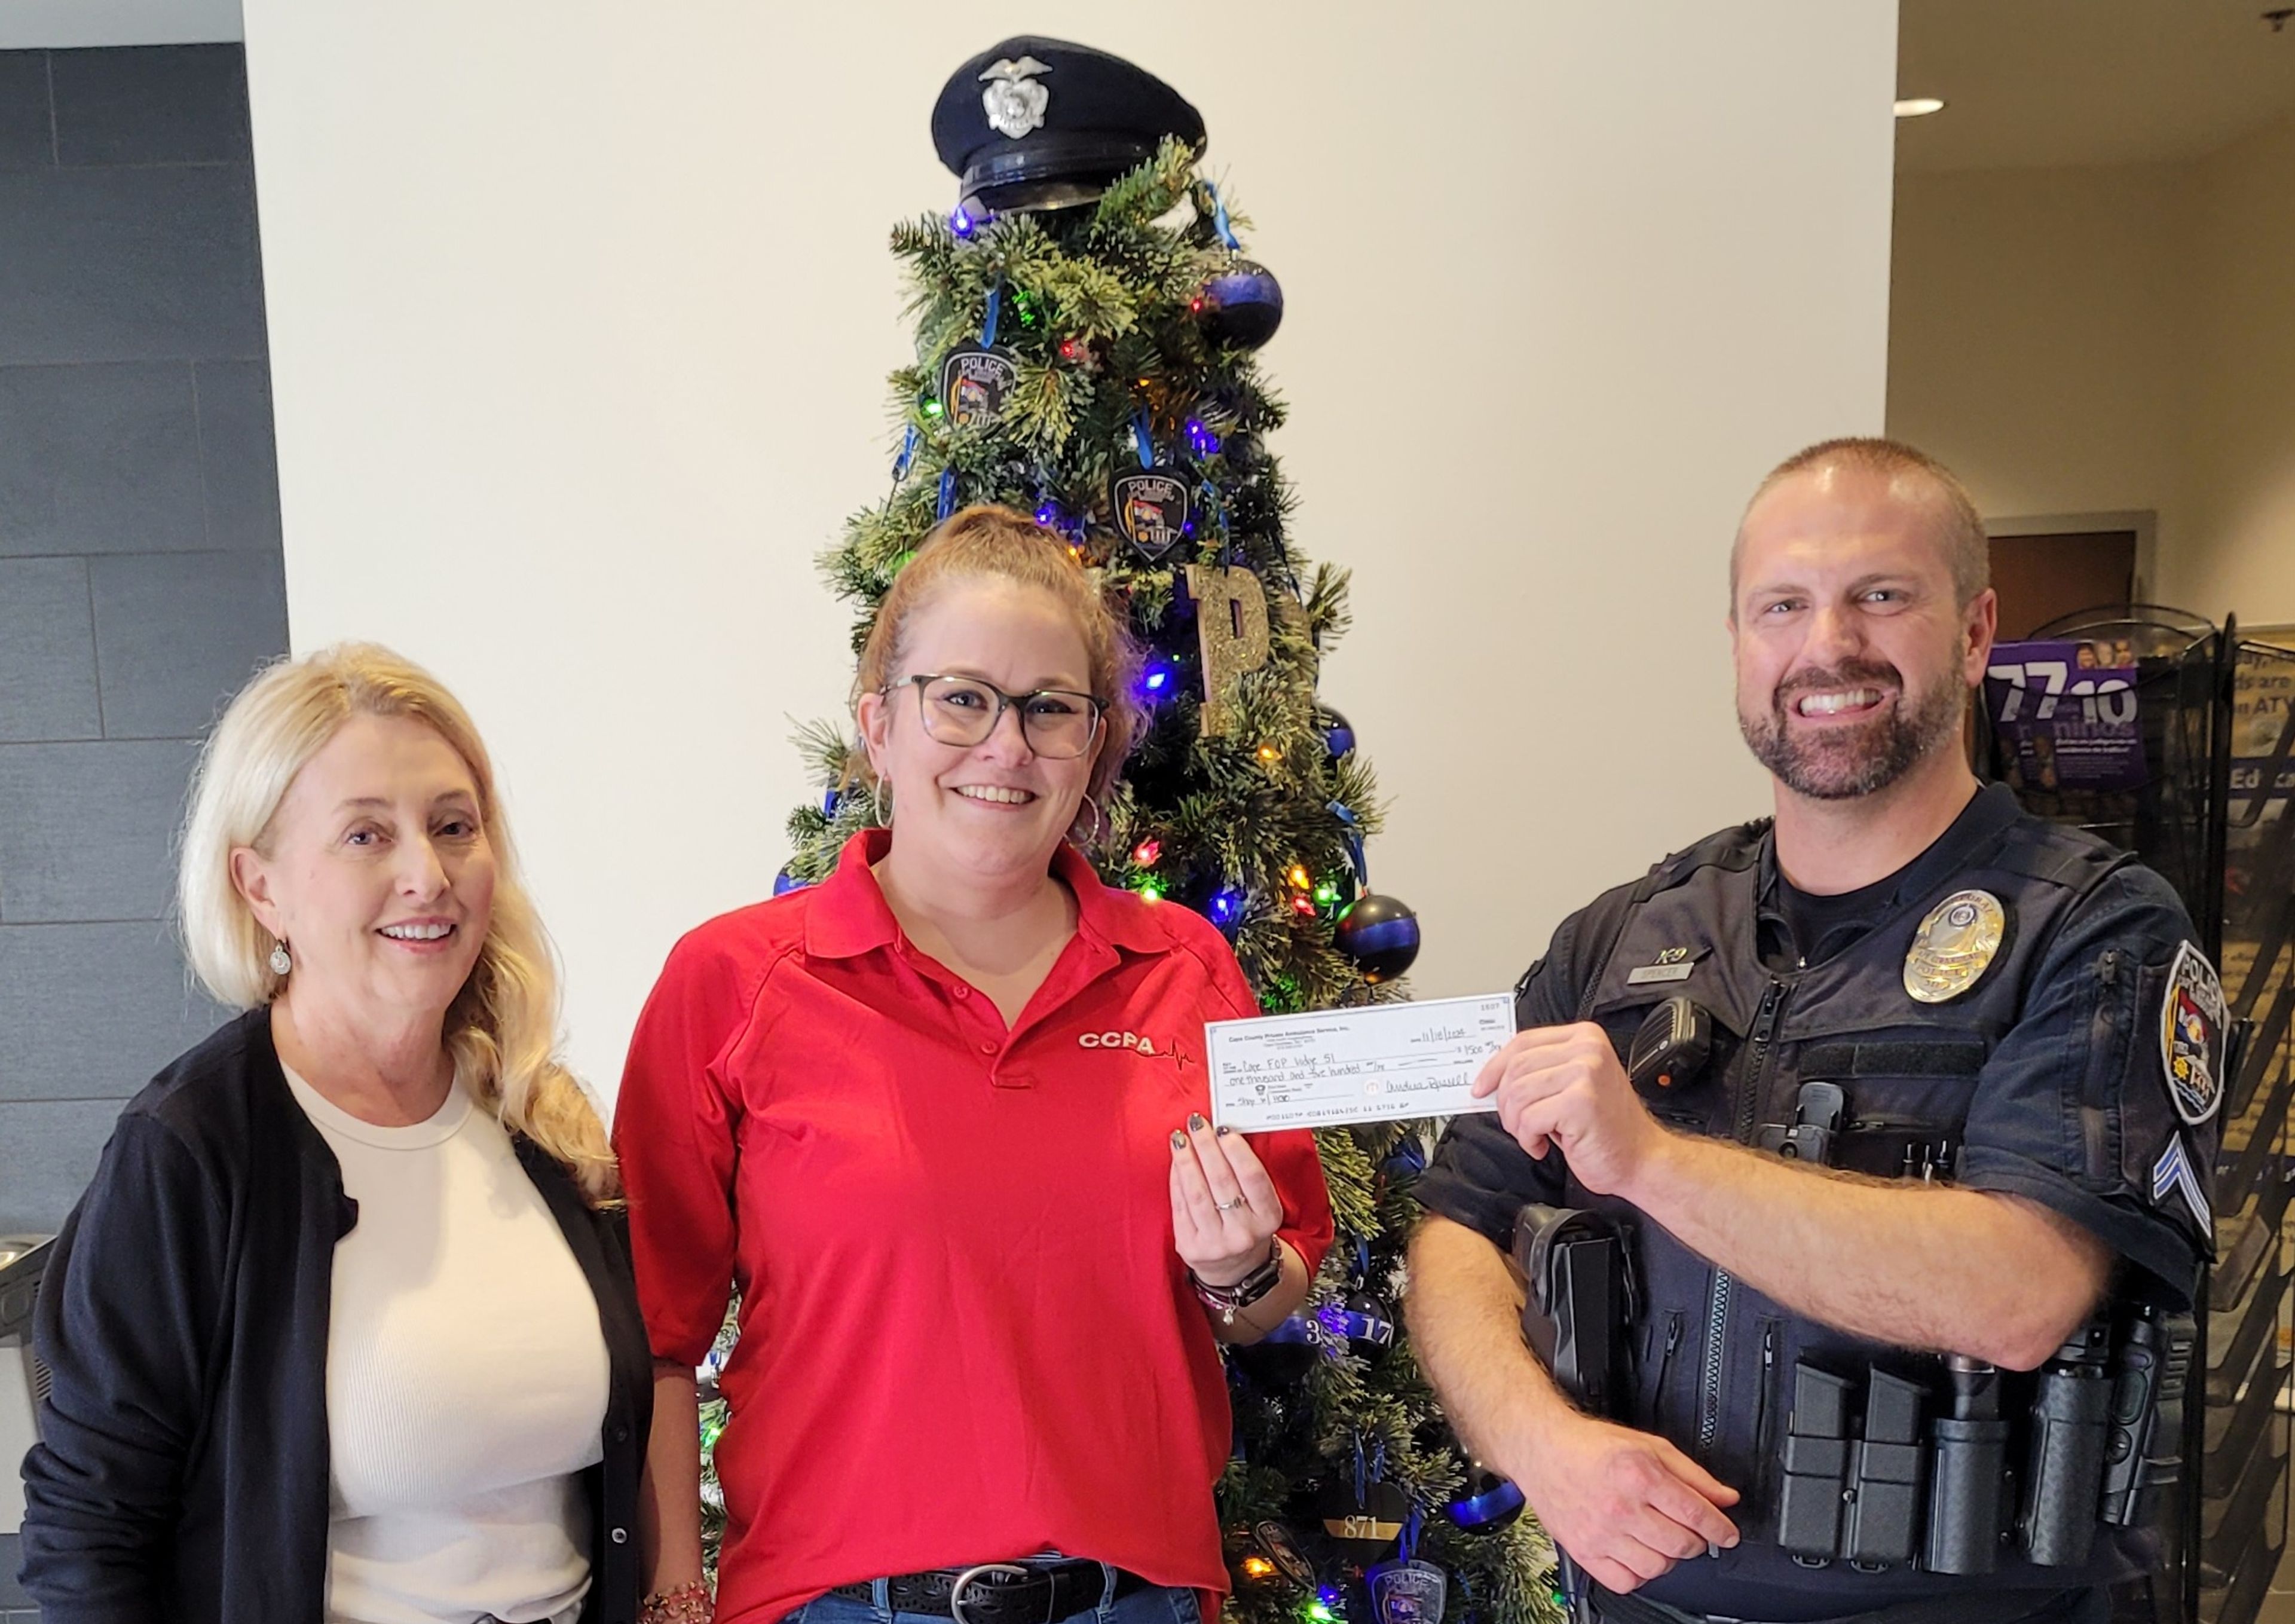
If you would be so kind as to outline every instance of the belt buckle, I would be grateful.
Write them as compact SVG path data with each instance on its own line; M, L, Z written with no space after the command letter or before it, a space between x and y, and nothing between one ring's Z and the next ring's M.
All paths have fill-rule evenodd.
M948 1604L953 1624L974 1624L964 1613L964 1592L967 1586L981 1577L988 1575L1005 1576L1022 1580L1032 1577L1032 1571L1024 1566L1009 1563L992 1563L976 1565L960 1571L951 1585Z

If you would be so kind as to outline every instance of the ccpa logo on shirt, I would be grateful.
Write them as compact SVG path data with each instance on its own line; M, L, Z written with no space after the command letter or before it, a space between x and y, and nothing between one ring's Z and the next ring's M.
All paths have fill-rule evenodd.
M1079 1047L1086 1049L1134 1049L1146 1056L1154 1057L1159 1053L1150 1039L1128 1031L1121 1032L1111 1031L1103 1032L1084 1032L1078 1037Z

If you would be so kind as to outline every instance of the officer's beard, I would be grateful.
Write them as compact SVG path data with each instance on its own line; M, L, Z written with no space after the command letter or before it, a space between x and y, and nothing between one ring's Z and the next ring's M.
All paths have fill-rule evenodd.
M1799 673L1775 691L1769 714L1757 716L1740 712L1741 732L1758 760L1791 789L1813 800L1843 800L1872 795L1891 787L1929 754L1958 738L1967 692L1957 670L1948 667L1926 690L1909 695L1893 665L1852 661L1833 669ZM1805 693L1865 685L1884 686L1895 692L1896 701L1862 726L1795 734L1790 724L1792 708Z

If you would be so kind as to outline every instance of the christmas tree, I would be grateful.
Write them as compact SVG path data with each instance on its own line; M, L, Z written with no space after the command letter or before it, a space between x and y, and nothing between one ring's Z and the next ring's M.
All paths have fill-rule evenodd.
M933 526L964 504L992 502L1035 514L1123 601L1148 656L1140 689L1152 719L1090 853L1107 883L1205 914L1227 934L1269 1014L1395 998L1418 937L1409 909L1368 891L1364 845L1380 825L1375 780L1343 717L1317 703L1318 665L1347 621L1344 572L1306 565L1286 534L1294 502L1267 438L1285 416L1254 355L1280 318L1275 279L1241 255L1241 230L1186 142L1169 141L1083 205L923 218L895 229L891 244L909 276L917 360L891 379L899 442L889 495L854 514L822 563L833 588L856 609L856 650L877 604ZM1462 1457L1411 1355L1396 1311L1412 1178L1425 1162L1425 1124L1324 1130L1318 1138L1339 1233L1310 1303L1271 1339L1230 1355L1238 1448L1219 1488L1238 1624L1432 1624L1436 1615L1505 1624L1554 1619L1551 1549L1511 1490ZM847 837L874 821L869 796L845 793L849 732L824 723L801 738L826 792L788 820L795 849L780 889L823 878ZM705 1440L723 1418L705 1408Z

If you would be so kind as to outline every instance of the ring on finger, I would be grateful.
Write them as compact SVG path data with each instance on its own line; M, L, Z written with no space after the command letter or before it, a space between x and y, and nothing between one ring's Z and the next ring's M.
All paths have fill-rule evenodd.
M1215 1202L1215 1210L1223 1212L1238 1209L1247 1204L1246 1198L1239 1196L1236 1200L1226 1202Z

